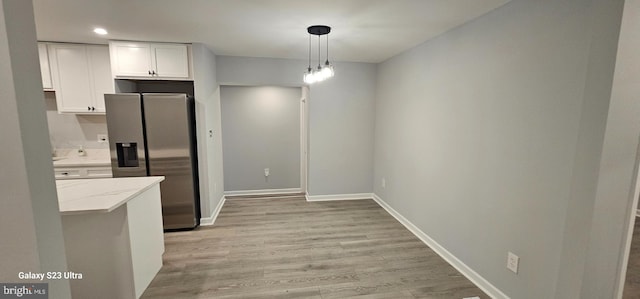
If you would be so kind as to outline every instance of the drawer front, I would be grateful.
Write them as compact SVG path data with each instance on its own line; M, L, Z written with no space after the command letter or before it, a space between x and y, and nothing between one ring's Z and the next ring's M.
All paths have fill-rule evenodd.
M108 178L112 177L112 172L110 167L76 167L72 168L54 168L55 178L59 180L70 179L80 179L103 178Z
M93 167L89 168L86 168L86 176L89 178L107 178L112 177L112 171L110 167Z
M82 177L82 173L81 169L55 169L54 171L56 180L57 179L77 179Z

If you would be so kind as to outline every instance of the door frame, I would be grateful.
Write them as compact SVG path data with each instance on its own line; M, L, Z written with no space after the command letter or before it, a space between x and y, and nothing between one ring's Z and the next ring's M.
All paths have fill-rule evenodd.
M628 223L627 224L625 236L622 247L623 251L622 262L620 266L620 272L618 276L618 282L616 298L622 298L626 281L626 278L631 250L631 244L633 239L633 235L635 227L636 218L640 215L640 209L638 209L638 205L640 194L640 171L639 167L640 157L640 147L636 155L636 160L634 172L635 178L635 184L633 194L633 198L631 202L631 207L628 212L627 219Z
M298 88L301 90L301 94L299 102L299 109L300 121L299 125L300 133L300 181L300 187L288 189L286 193L293 192L307 194L308 180L308 136L309 128L308 123L310 90L308 86L263 84L265 85L239 84L232 84L226 83L218 85L220 90L226 86L233 87L270 87ZM257 195L274 194L268 190L229 191L225 191L222 192L226 195L231 195L235 196L242 195ZM220 100L222 104L222 98L220 95ZM221 134L224 129L221 127ZM224 168L223 170L223 178L224 176Z
M300 187L302 191L306 194L308 194L308 124L309 102L309 97L310 91L308 86L301 86L302 93L300 103Z

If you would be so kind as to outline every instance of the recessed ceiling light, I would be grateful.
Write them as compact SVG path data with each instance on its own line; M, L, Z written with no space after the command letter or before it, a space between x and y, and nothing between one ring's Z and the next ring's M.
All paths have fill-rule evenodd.
M96 28L92 31L95 33L101 35L106 35L108 33L106 29L102 28Z

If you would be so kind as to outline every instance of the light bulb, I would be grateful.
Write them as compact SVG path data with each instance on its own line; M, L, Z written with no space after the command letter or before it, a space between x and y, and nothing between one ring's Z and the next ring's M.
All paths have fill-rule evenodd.
M305 72L303 77L303 81L308 84L311 84L315 82L314 73L313 75L313 70L310 68L308 68L306 72Z
M314 74L308 74L305 78L305 83L310 84L311 84L315 83L315 79L313 75Z
M315 70L316 78L317 76L319 82L323 81L327 78L326 75L323 71L321 66L319 64L318 67L316 71Z
M333 66L330 64L328 60L327 60L324 65L322 69L322 71L324 74L325 78L329 78L333 77L335 73L334 72Z
M322 69L322 73L324 78L330 78L334 76L334 74L333 67L330 65L325 65Z
M325 80L334 76L334 70L332 65L326 62L324 66L319 65L318 67L313 69L309 68L306 71L303 76L303 81L307 84L311 84L321 82Z

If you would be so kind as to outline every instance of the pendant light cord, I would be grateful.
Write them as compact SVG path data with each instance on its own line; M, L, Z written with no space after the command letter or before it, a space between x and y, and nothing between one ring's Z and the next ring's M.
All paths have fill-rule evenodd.
M318 67L322 66L321 65L320 49L321 48L320 41L320 35L318 35Z
M311 69L310 62L311 64L311 34L309 34L309 60L308 69Z
M329 51L329 47L328 44L329 40L328 36L329 36L327 33L326 37L327 35L327 39L326 46L327 46L326 51L326 64L328 64Z

